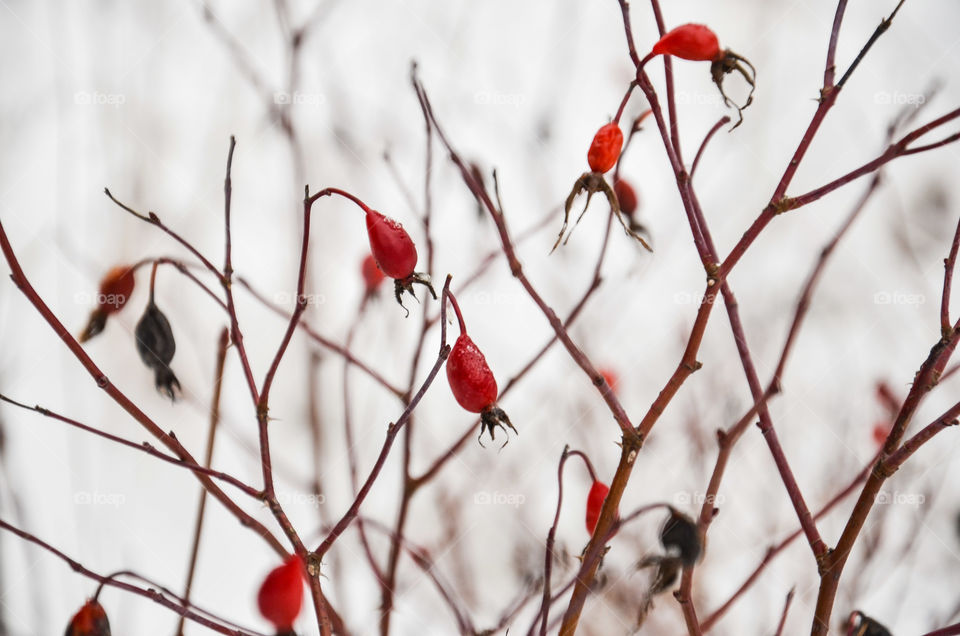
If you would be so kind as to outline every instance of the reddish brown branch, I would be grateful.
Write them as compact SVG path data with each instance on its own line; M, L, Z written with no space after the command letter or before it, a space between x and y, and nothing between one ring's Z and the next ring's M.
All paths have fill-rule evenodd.
M52 554L67 564L74 572L98 582L102 585L116 588L150 600L197 624L208 628L215 632L232 636L266 636L261 633L245 629L239 629L222 621L213 620L192 610L189 606L172 599L155 589L151 588L143 588L117 580L111 576L104 576L96 573L43 540L0 519L0 527L35 545ZM203 613L212 616L208 611Z

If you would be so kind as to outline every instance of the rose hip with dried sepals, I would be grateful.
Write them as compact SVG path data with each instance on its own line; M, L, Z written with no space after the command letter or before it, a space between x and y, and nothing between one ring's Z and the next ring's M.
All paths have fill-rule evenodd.
M266 576L258 592L257 600L260 613L275 626L278 636L292 633L292 627L301 610L303 601L303 584L305 569L301 560L297 555L291 555L284 563L273 570Z
M478 443L485 430L489 432L491 440L495 439L494 430L498 426L506 431L506 426L517 433L508 416L496 403L498 392L497 384L483 354L468 335L460 309L454 295L447 290L446 297L450 300L459 324L460 334L449 354L446 363L447 378L453 394L458 403L466 410L481 415L481 428Z
M132 266L114 266L106 273L100 282L96 299L97 306L92 312L86 326L78 338L79 342L85 342L102 332L109 316L120 311L128 301L133 291L135 282Z
M575 183L565 202L563 224L551 251L555 250L560 244L568 241L573 230L564 238L569 223L570 211L576 197L586 191L587 197L583 210L574 224L574 228L578 225L589 206L593 193L602 192L606 197L612 213L617 217L626 233L640 242L649 251L653 251L644 238L637 233L636 227L631 218L624 219L618 195L604 177L604 173L616 166L623 148L624 138L618 123L620 112L614 121L603 126L596 133L588 150L587 156L590 171L582 174ZM635 120L632 130L639 130L640 122L652 111L648 110ZM636 204L634 196L634 210Z
M673 29L663 35L654 45L651 51L640 63L640 70L651 59L659 55L669 55L691 61L711 61L711 75L720 92L725 104L738 110L739 120L731 130L743 123L742 111L751 104L756 78L756 70L747 59L727 49L721 49L717 37L713 31L704 25L698 24L684 24ZM727 74L737 71L750 86L750 92L742 107L729 99L723 88L723 79Z
M103 608L94 598L86 602L72 618L65 631L65 636L111 636L109 621Z
M415 245L400 223L372 209L354 195L337 188L327 188L317 193L314 197L327 196L333 194L349 199L364 211L366 218L366 224L372 256L380 270L395 281L395 296L399 304L403 306L401 296L404 291L408 292L416 298L413 287L414 283L425 285L436 300L437 296L427 273L414 272L419 257Z

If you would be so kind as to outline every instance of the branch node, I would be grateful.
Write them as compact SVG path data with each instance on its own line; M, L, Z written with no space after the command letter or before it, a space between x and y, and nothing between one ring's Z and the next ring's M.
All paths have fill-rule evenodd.
M789 211L797 207L797 202L795 198L787 196L785 196L773 204L772 210L774 215L779 215Z

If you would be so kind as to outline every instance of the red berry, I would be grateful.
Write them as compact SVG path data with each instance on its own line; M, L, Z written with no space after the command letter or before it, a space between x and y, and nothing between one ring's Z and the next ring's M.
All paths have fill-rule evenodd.
M615 370L608 368L600 368L599 372L608 386L610 387L612 391L616 392L618 387L619 379L617 372Z
M303 582L304 570L303 565L299 557L293 555L286 560L284 564L274 569L268 574L260 588L258 595L258 606L262 615L275 626L278 631L286 631L291 629L302 607L303 595Z
M872 429L872 437L877 446L880 447L885 444L892 427L890 423L884 422L877 422Z
M372 255L367 255L362 262L361 270L365 285L366 294L369 295L373 293L384 279L385 275L377 265L376 261Z
M457 401L467 411L480 413L495 403L498 395L497 383L482 353L466 333L461 333L450 353L446 363L448 382Z
M621 178L616 180L614 184L614 189L619 205L621 211L625 213L628 217L632 217L637 208L638 202L637 194L634 189L628 182Z
M133 291L135 282L132 268L128 266L115 266L109 270L101 280L97 299L98 307L107 314L114 313L120 310L126 303Z
M893 416L899 413L902 401L886 381L877 381L876 388L876 396L881 405Z
M101 605L95 600L91 600L86 602L76 614L72 618L66 629L65 636L111 636L110 626L105 612Z
M128 266L115 266L108 271L101 280L96 300L97 305L92 312L85 328L78 337L79 342L85 342L102 332L110 315L119 311L127 302L132 294L135 282L132 268Z
M714 61L719 59L723 56L717 37L708 27L698 24L684 24L664 34L654 46L649 57L662 54L675 56L683 59L695 61Z
M366 222L372 254L380 270L388 276L395 279L404 280L411 276L414 272L418 257L415 245L400 223L385 216L374 210L368 210L366 214Z
M609 491L609 487L605 484L599 481L594 481L588 495L586 507L586 526L588 533L593 534L598 522L604 501Z
M614 167L619 156L624 140L622 132L616 123L610 123L601 127L595 135L588 152L588 163L592 171L598 173L605 173Z

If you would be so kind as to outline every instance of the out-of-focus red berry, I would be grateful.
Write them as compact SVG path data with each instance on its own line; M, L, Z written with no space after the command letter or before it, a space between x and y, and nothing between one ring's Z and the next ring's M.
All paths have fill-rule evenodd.
M267 575L260 588L257 599L260 612L280 632L291 630L296 619L302 608L304 568L299 556L293 555Z
M367 255L364 259L361 266L362 275L364 280L366 294L369 295L373 293L384 279L385 275L380 269L372 255Z
M609 487L605 484L599 481L594 481L588 495L586 507L586 528L589 534L593 534L596 528L604 501L609 491Z
M132 294L135 282L132 268L124 265L111 268L101 280L97 300L98 307L108 314L117 312L124 306Z
M619 377L616 371L607 367L599 369L599 372L613 392L617 393L619 382Z
M872 437L878 448L884 445L892 428L891 424L888 422L878 422L873 426L872 433Z
M103 607L96 600L88 600L72 618L66 629L65 636L111 636L110 625Z
M621 211L625 213L628 217L632 217L637 209L638 201L637 195L630 183L620 177L614 183L614 189L619 205Z

